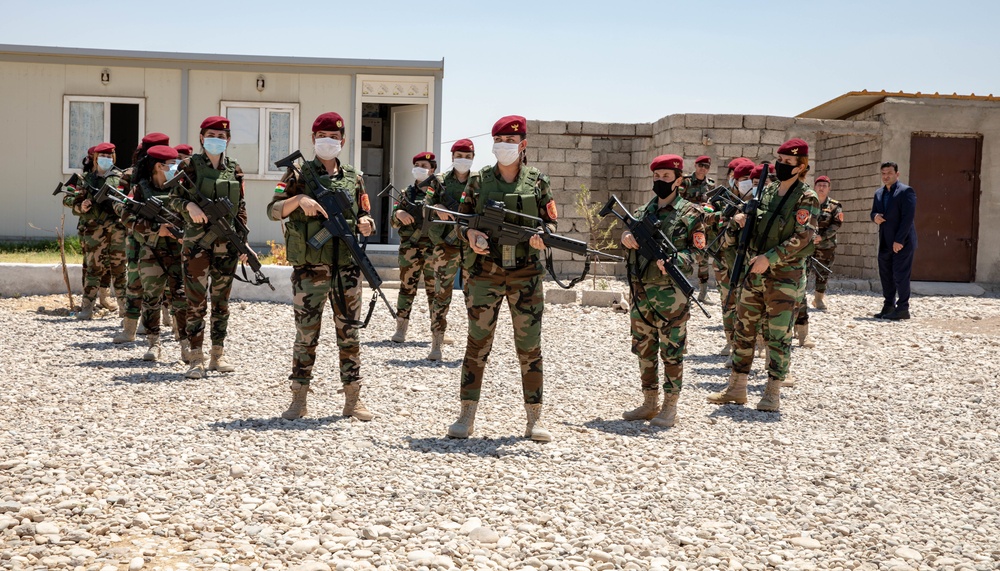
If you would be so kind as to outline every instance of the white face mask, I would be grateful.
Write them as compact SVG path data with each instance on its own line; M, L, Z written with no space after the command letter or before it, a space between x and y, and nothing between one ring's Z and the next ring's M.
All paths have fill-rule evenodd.
M745 180L739 181L738 186L740 193L745 193L749 191L753 188L753 181L749 179Z
M519 158L520 153L518 144L512 143L495 142L492 151L501 165L507 166L516 162Z
M470 171L473 163L473 159L459 158L453 159L453 167L456 172L464 174Z
M317 138L314 142L314 150L317 157L324 160L330 160L336 158L342 150L341 141L336 139L323 137L325 138Z
M430 171L428 169L420 167L413 167L412 171L411 171L414 178L417 182L421 182L427 179Z
M729 178L728 181L728 185L731 189L736 187L736 180L733 178Z

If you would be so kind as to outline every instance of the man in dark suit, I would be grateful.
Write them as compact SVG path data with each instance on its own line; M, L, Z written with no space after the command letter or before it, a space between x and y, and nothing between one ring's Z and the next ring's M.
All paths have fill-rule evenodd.
M884 186L876 191L870 217L878 226L879 232L878 255L879 274L884 298L882 310L873 317L894 320L909 319L910 279L914 254L917 244L917 236L914 222L916 203L916 195L913 189L899 181L898 166L893 162L886 162L881 165L881 179Z

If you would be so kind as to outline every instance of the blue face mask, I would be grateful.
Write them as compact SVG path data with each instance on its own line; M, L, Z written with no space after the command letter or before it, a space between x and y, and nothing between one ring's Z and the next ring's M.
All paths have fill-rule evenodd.
M226 150L227 144L227 140L219 138L204 138L203 146L208 154L215 155L221 155Z
M103 172L109 170L114 164L113 159L109 157L105 157L99 156L97 160L97 164L99 169Z
M166 172L165 170L166 180L171 180L177 173L177 164L168 165L168 169Z

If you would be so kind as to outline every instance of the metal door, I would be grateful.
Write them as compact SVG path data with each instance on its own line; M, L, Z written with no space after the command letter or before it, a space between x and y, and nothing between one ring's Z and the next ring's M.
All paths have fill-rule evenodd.
M970 282L975 281L975 270L978 230L979 185L982 137L943 137L915 135L911 139L910 179L902 181L916 189L917 203L915 220L918 242L911 279L921 281Z

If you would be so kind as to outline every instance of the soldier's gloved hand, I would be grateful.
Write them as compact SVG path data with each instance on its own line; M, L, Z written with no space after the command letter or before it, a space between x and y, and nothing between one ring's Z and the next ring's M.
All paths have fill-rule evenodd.
M369 236L373 233L374 229L374 224L372 218L366 216L361 218L358 222L358 231L364 236Z
M484 233L480 231L472 229L468 229L466 235L471 248L476 254L485 255L489 253L488 240L488 236Z
M303 195L298 195L302 198L299 199L299 206L307 216L313 217L322 215L324 218L328 218L328 215L324 208L313 198Z
M189 202L186 207L186 209L192 221L197 224L203 224L208 222L208 218L202 210L197 204L193 202Z
M81 203L80 207L81 211L85 213L89 211L92 205L92 203L90 199L86 199Z
M542 238L543 233L539 232L539 233L532 236L529 240L529 245L533 248L539 250L544 250L546 247Z
M621 240L621 244L625 247L629 249L638 249L639 246L632 233L627 231L622 234Z
M408 225L413 224L415 220L409 213L401 209L396 211L395 216L400 223L404 225Z

